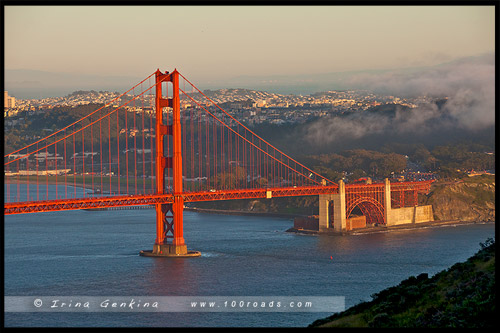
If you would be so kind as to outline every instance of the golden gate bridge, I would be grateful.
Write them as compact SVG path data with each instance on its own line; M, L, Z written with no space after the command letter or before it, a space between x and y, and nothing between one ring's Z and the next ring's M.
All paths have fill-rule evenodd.
M355 207L359 207L369 223L387 224L387 207L410 207L418 205L418 193L428 193L431 182L400 182L390 185L390 200L384 192L385 184L338 184L317 173L281 151L256 134L215 103L177 70L170 73L157 70L130 89L96 110L47 136L4 156L4 178L6 185L4 215L56 211L118 207L141 205L154 205L156 210L156 237L152 251L141 251L142 255L161 256L198 256L200 252L187 250L183 234L183 216L184 204L190 202L314 195L326 197L342 193L344 200L341 209L344 217L349 217ZM320 210L320 214L335 214L335 209ZM181 109L181 101L192 106ZM78 192L79 186L87 190ZM342 226L336 224L335 228L341 230Z

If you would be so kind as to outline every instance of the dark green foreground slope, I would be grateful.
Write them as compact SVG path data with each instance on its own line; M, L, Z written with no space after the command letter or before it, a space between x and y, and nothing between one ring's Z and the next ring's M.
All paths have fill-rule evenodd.
M481 250L465 262L456 264L430 278L425 274L403 280L398 286L388 288L372 296L373 300L369 302L364 302L352 307L345 311L314 322L309 327L459 327L495 327L498 322L495 312L495 240L489 239L484 243L480 244Z

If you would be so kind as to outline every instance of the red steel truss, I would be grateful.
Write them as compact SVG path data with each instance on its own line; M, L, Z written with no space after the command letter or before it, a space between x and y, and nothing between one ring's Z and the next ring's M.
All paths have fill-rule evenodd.
M142 205L155 205L172 204L174 201L174 194L155 194L153 195L113 196L114 197L87 198L60 200L35 201L31 202L11 203L4 203L4 215L41 212L68 210L105 208L129 206ZM325 194L338 192L338 187L334 186L312 186L310 187L256 189L244 190L228 190L200 192L187 192L182 194L182 198L184 202L214 201L223 200L267 198L269 193L273 197L300 196Z
M84 209L105 208L141 205L172 204L174 199L173 194L166 194L113 196L109 197L55 200L9 203L4 203L4 215L52 211ZM338 186L333 185L329 186L289 187L261 189L188 192L181 194L185 202L191 202L225 200L267 198L268 193L273 197L302 196L338 193ZM365 201L379 207L383 204L384 183L367 185L351 184L346 184L346 216L348 217L356 206ZM401 193L412 193L412 199L415 193L428 193L432 181L425 181L418 184L409 182L391 183L391 197L401 196ZM393 201L392 207L395 208L403 206L395 206Z
M431 179L427 181L411 182L399 182L391 183L391 202L392 208L396 208L412 206L418 206L418 194L425 194L429 193L432 181Z
M349 218L354 208L359 207L362 212L366 217L368 223L385 223L384 212L384 194L385 186L383 183L379 184L346 184L346 218Z

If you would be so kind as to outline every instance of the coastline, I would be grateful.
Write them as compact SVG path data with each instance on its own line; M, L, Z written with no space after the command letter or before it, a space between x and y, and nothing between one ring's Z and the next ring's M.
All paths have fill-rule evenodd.
M301 230L293 228L289 228L286 232L290 232L302 234L315 235L327 235L331 236L338 235L358 235L390 232L397 231L404 231L409 230L430 228L447 227L455 227L459 225L484 224L495 223L495 221L471 221L449 220L444 221L436 221L417 223L412 223L389 226L373 226L340 232L334 231L327 231L321 232L314 230Z
M443 221L436 221L417 223L412 223L389 226L373 226L340 232L331 231L323 232L312 230L299 230L292 227L284 231L287 232L310 235L327 235L331 236L338 235L349 235L353 236L356 235L391 232L396 231L404 231L409 230L430 228L447 227L455 227L459 225L484 224L495 223L495 221L472 221L450 220ZM259 212L252 212L232 210L226 210L208 209L192 207L185 207L184 210L189 211L211 214L229 215L273 217L288 218L292 220L296 217L304 217L305 215L279 213Z
M96 189L97 182L95 180L93 186L91 182L89 183L74 183L68 182L66 183L68 186L85 189L89 190ZM104 192L101 193L104 194L119 195L123 194L124 195L128 193L121 191L118 194L118 185L114 183L112 185L111 194L109 191L109 182L104 187ZM25 185L34 185L37 183L33 181L23 180L15 181L8 181L11 179L7 178L4 182L4 184L15 184L17 183ZM51 178L49 181L43 180L45 181L39 182L40 186L51 185L64 185L64 182L57 182ZM126 184L121 184L124 185L119 188L126 188ZM41 179L44 176L40 176ZM60 176L63 178L65 176Z
M227 215L246 216L260 216L271 217L288 218L292 219L296 217L300 217L302 215L292 214L281 213L261 212L250 212L246 211L228 210L208 209L204 208L190 207L184 207L184 211L189 211L202 213L213 214Z

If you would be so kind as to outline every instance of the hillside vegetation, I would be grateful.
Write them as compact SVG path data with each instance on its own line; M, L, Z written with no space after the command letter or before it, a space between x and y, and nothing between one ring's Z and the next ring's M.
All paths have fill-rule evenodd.
M364 302L324 319L313 322L309 327L367 327L380 328L397 327L436 328L443 327L486 328L496 326L497 321L495 299L496 288L495 283L495 243L494 239L489 239L482 243L480 251L463 263L458 263L430 278L425 273L417 276L413 276L403 281L397 286L388 288L372 296L373 300L368 302Z

